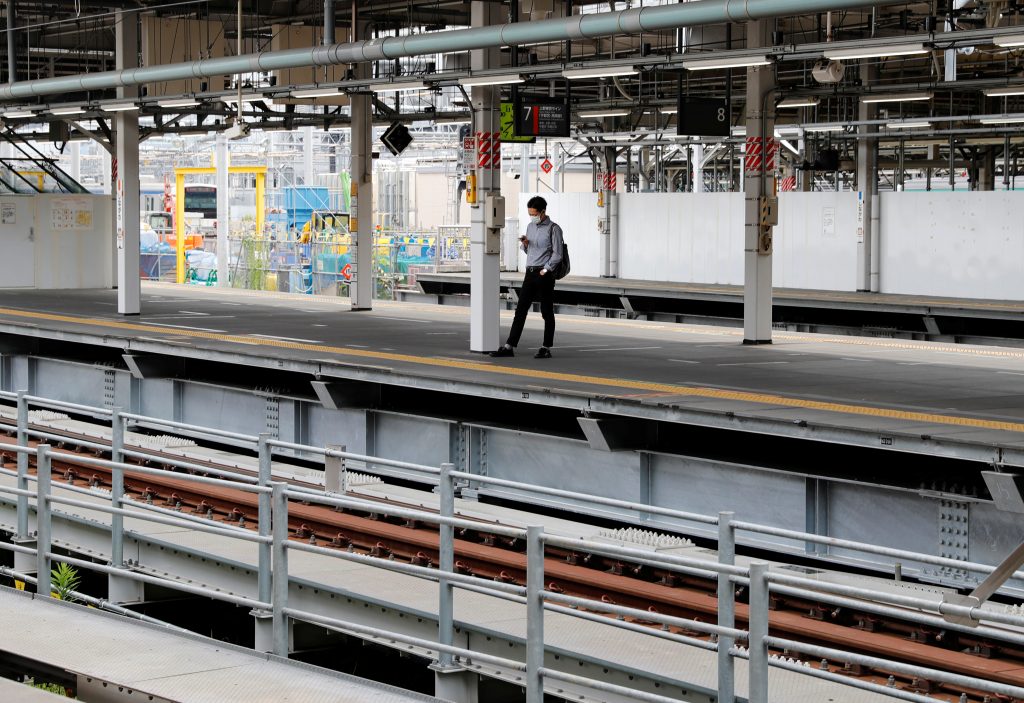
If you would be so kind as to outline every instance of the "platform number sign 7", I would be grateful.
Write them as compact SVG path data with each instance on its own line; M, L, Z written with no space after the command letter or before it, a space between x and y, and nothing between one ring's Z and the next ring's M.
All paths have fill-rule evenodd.
M729 101L725 98L693 98L680 96L678 109L677 134L695 136L728 137L730 133L730 110Z

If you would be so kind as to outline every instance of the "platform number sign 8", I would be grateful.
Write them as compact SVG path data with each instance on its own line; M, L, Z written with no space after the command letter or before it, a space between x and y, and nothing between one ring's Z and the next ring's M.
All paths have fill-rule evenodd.
M678 111L677 135L726 137L730 135L730 114L729 103L726 98L693 98L680 96Z

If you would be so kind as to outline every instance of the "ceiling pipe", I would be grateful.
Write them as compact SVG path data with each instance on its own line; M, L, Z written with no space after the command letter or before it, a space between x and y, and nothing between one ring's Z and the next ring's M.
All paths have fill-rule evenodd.
M893 4L890 0L696 0L678 5L633 8L616 12L581 15L522 23L512 23L400 37L390 37L316 47L260 53L114 71L25 81L0 87L0 100L115 88L158 82L393 59L427 54L448 53L505 46L556 42L645 32L732 21L743 21L824 11Z

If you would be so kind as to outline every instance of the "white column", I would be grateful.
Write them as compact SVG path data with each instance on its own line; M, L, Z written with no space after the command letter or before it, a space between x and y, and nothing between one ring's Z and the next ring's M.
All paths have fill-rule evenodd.
M479 353L497 349L500 344L499 314L500 274L500 230L489 230L485 224L485 211L489 198L500 197L500 167L477 169L477 204L471 208L470 255L471 281L471 310L470 349ZM499 131L500 93L494 86L473 86L471 93L471 99L474 111L474 134L489 136ZM471 7L471 23L473 27L483 27L500 23L503 19L500 5L474 0ZM471 66L474 71L500 66L500 49L472 50ZM494 148L500 150L500 141L493 139Z
M615 188L605 187L611 184L606 180L597 185L600 191L599 226L602 243L600 251L600 268L602 277L618 277L618 259L619 245L617 221L617 197ZM616 173L617 153L616 147L605 147L599 157L604 174L612 174ZM606 122L606 128L610 130L611 126L610 122Z
M67 168L65 169L69 176L77 182L81 181L81 141L71 141L69 145L68 160L66 164Z
M857 143L857 177L858 199L857 228L857 288L861 291L877 291L877 275L872 283L873 260L876 254L873 250L872 245L875 238L873 230L874 220L873 216L877 206L877 177L878 141L873 139L859 139ZM875 104L861 102L858 109L858 120L862 123L859 129L862 133L870 133L878 131L876 126L863 124L863 122L876 119L877 111ZM861 64L860 77L864 86L870 86L874 81L874 70L867 60Z
M351 96L352 130L351 172L352 176L351 229L355 244L351 259L353 275L350 285L351 310L372 310L373 284L373 188L371 95L364 93L358 93ZM370 65L366 63L356 64L355 76L361 79L370 78ZM353 20L358 40L368 35L366 23L359 20Z
M761 205L765 198L775 199L775 172L764 167L746 174L744 183L745 203L744 270L744 344L766 344L772 341L772 279L771 228L761 226ZM773 66L748 67L746 105L746 139L753 137L761 138L762 154L774 140L774 100L764 98L774 86ZM749 48L770 46L770 23L761 20L748 22L747 43Z
M704 192L703 179L704 148L702 144L692 144L691 149L692 183L693 183L692 193Z
M217 274L217 282L219 287L227 287L229 283L229 249L230 217L229 180L229 155L228 142L225 134L221 131L216 134L215 151L217 198L217 234L216 238Z
M303 152L303 177L305 186L311 186L315 184L314 163L314 140L316 136L312 126L308 126L302 128Z
M114 184L117 263L118 313L128 315L141 313L140 244L140 225L139 142L138 115L136 111L117 112L115 122L118 177ZM116 24L116 64L118 71L138 67L138 14L119 12ZM118 88L118 98L136 99L138 88L134 87Z

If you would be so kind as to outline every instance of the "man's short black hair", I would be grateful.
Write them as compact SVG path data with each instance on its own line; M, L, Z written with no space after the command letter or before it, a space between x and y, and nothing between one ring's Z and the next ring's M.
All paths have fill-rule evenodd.
M547 203L545 199L539 196L535 196L530 198L527 204L528 209L533 209L542 212L546 212Z

